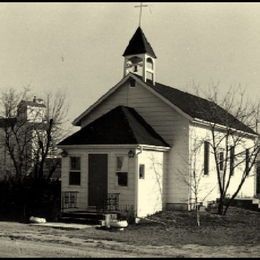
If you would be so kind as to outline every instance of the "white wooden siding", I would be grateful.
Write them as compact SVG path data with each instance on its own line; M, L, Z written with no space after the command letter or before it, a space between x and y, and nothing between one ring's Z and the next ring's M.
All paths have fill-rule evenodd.
M209 164L209 174L204 176L203 173L201 180L199 184L199 198L202 203L203 200L206 205L207 201L212 201L219 197L218 183L215 163L214 156L212 149L210 153ZM255 166L251 171L249 176L248 176L237 197L253 197L255 192ZM191 150L195 139L205 140L205 138L209 138L211 141L211 135L210 130L205 127L195 126L197 125L190 125L190 148ZM230 186L227 193L232 195L237 188L241 178L245 166L244 162L241 166L234 169L234 174L231 178ZM198 173L200 173L203 171L204 163L204 147L202 146L197 156L196 168ZM243 146L235 146L235 152L236 154L243 151L247 148L253 145L253 139L246 139ZM227 173L230 171L227 169Z
M93 154L100 153L108 155L108 193L120 193L119 198L119 207L124 210L124 209L135 208L135 182L136 174L135 163L135 159L133 158L128 159L128 187L122 187L117 185L116 166L116 155L124 155L128 156L129 149L67 149L68 153L67 157L62 158L62 191L78 191L78 201L79 209L85 210L88 206L88 154ZM70 156L81 156L81 186L73 185L69 185L69 160Z
M167 185L165 189L165 198L167 203L187 203L188 191L187 187L183 182L182 176L188 174L188 166L183 163L184 158L188 158L189 133L188 120L181 115L176 111L142 86L136 83L136 87L129 87L129 83L125 83L120 87L110 96L95 108L93 110L89 115L82 119L82 127L85 126L102 115L119 105L122 105L132 107L154 128L156 132L162 136L167 143L169 143L172 148L168 155L168 165L164 166L169 169L165 176Z
M138 190L137 194L138 198L137 203L138 210L137 211L137 217L144 217L153 214L162 210L163 208L163 204L164 184L163 180L164 176L164 158L165 154L164 152L150 151L144 151L138 155L138 166L141 164L145 165L145 175L144 179L139 179L139 170L138 173Z

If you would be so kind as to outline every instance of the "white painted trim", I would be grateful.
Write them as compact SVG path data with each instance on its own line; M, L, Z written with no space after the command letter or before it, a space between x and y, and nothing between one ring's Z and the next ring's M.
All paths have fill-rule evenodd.
M172 102L165 98L160 94L156 91L154 90L148 85L133 74L132 75L142 86L148 90L157 97L159 98L165 103L175 110L187 119L189 120L193 120L193 118L189 115L184 112L178 107L172 103Z
M191 122L193 123L209 127L211 126L209 125L213 123L205 120L204 120L196 118L193 118L195 119ZM253 134L240 130L233 128L229 128L233 131L237 132L237 134L244 134L251 138L255 139L256 137L257 139L257 134ZM226 130L226 127L222 125L218 124L215 124L215 126L216 126L218 130Z
M82 113L75 119L73 120L72 124L76 126L80 126L78 125L81 119L89 113L104 100L120 87L121 85L127 81L131 74L129 74L126 76L121 80L113 87L107 92L103 95L94 103L87 109Z
M165 103L174 109L181 114L181 115L190 120L193 120L193 118L184 112L178 107L173 104L168 100L165 98L160 94L154 90L148 85L132 73L129 73L113 87L106 93L102 96L93 104L79 116L72 122L73 125L78 126L81 119L89 113L97 106L108 97L118 89L121 85L127 81L129 77L132 77L139 83L157 97L159 98Z
M139 201L138 203L139 197L139 177L138 179L139 175L139 156L136 156L135 161L135 206L136 216L138 216L138 207Z
M144 149L142 150L147 150L162 151L168 151L172 148L171 147L157 146L149 145L142 144L138 145L139 149L141 147Z
M102 145L104 144L98 145L90 145L80 144L78 145L58 145L59 148L64 149L69 149L67 148L74 149L103 149L118 148L127 149L132 148L136 148L139 146L135 144L133 145L119 145L121 144L113 145Z
M82 145L78 144L80 145L58 145L58 148L65 149L104 149L116 148L119 149L119 148L124 149L137 148L141 147L145 150L165 151L167 151L171 149L170 147L158 146L149 145L143 144L138 144L130 145L132 144L126 145L122 145L118 144L112 145L102 145L104 144L98 145Z

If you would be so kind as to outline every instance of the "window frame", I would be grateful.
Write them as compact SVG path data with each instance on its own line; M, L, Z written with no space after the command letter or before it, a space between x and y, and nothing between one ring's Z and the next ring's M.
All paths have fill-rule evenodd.
M139 164L139 179L144 180L145 178L145 164ZM142 171L143 175L141 178L141 169L144 169L142 170L143 172Z
M203 174L204 176L208 176L209 175L209 171L210 157L210 143L208 141L204 141L204 169Z
M235 171L234 164L235 166L235 147L233 144L230 148L230 157L229 164L230 172L230 176L233 176Z
M127 154L116 154L115 165L115 170L116 182L116 186L122 188L128 188L129 184L129 180L128 176L129 170L129 164L128 166L129 161L128 161L129 159ZM119 174L121 173L126 173L126 185L120 185L119 182ZM123 160L122 165L120 169L118 167L118 159L119 157L123 157ZM123 161L126 160L126 162Z
M245 151L245 172L246 176L248 176L250 172L249 168L250 160L250 152L248 147Z
M81 156L77 155L71 155L69 158L69 176L68 180L69 186L81 186ZM79 180L79 183L71 183L71 175L74 175L72 174L76 174L80 175L78 176ZM72 158L78 158L79 160L79 167L73 168L72 165Z
M128 187L128 172L118 171L120 172L116 172L117 180L117 186L120 187ZM127 177L126 178L126 182L125 180L126 184L126 185L119 184L120 177L119 176L120 175L123 174L127 175L123 177ZM123 176L121 176L122 179Z
M222 172L224 171L224 161L225 163L224 154L224 150L222 149L218 152L219 166L219 171ZM222 154L222 159L221 157Z

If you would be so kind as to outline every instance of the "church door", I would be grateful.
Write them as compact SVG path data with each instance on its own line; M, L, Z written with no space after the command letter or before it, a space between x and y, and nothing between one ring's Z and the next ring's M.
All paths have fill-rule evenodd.
M89 181L88 186L89 190L88 195L88 205L91 206L103 207L105 204L107 198L108 182L108 158L107 154L89 154L88 159L88 165Z

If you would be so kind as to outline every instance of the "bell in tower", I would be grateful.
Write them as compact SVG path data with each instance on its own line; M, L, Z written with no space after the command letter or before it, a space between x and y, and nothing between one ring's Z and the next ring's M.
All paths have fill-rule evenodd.
M128 46L125 50L123 55L125 59L124 64L124 77L130 72L138 75L142 77L145 82L149 79L155 84L155 62L156 56L150 44L147 40L141 28L139 26L135 33L129 42Z

